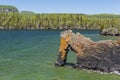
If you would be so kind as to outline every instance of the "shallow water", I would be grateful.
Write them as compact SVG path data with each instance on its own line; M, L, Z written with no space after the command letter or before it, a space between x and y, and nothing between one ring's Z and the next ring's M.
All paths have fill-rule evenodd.
M103 80L120 80L120 76L115 74L100 74L90 71L82 70L78 70L71 68L72 64L76 62L76 57L74 53L75 52L69 52L68 58L67 62L69 63L64 67L54 67L54 62L55 62L57 58L57 54L59 46L60 32L63 30L0 30L0 80L98 80L96 79ZM99 31L97 30L81 30L83 31L78 30L74 30L74 32L79 32L87 37L89 37L93 40L95 41L113 39L111 40L119 39L119 37L106 36L102 36L98 35Z

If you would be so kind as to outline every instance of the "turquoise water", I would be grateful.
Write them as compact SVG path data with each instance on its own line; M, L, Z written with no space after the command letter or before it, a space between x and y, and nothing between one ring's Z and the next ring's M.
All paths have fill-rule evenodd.
M74 53L73 52L69 52L67 63L69 64L64 67L54 67L54 64L57 58L57 54L59 46L59 37L61 30L0 30L0 80L99 80L120 80L120 76L119 76L115 74L100 74L93 72L82 70L77 70L72 68L70 64L72 64L76 62L76 58ZM113 39L119 39L119 37L104 36L100 36L98 35L99 31L97 30L82 30L84 31L77 30L73 30L76 32L80 32L84 35L88 37L89 37L95 41L102 40Z

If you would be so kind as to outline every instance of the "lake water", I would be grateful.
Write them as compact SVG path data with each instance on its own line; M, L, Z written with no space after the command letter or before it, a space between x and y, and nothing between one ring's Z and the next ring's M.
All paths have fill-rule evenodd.
M115 74L101 74L90 71L82 70L77 70L72 68L70 64L72 64L76 62L76 57L74 53L75 52L69 52L68 58L67 62L70 63L64 67L54 67L54 64L57 59L58 47L59 49L60 32L63 30L0 30L0 80L120 80L120 76ZM105 36L100 36L98 35L99 31L97 30L81 30L83 31L78 30L74 30L75 32L79 32L84 35L91 38L91 39L95 41L101 40L114 39L119 39L119 37Z

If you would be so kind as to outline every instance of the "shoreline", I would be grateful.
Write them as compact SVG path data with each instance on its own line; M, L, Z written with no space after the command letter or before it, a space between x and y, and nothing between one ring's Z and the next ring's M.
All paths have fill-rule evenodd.
M41 31L46 31L53 30L54 31L59 30L63 31L64 30L69 30L67 29L0 29L0 31L2 31L7 30L5 31L9 30L13 31L11 30L15 31L19 30L23 31L22 30L32 31L36 30ZM88 31L91 30L95 31L93 30L98 30L98 32L99 30L98 35L103 36L120 36L120 34L118 35L105 34L101 34L100 29L70 29L74 31L75 30L85 31L88 30Z

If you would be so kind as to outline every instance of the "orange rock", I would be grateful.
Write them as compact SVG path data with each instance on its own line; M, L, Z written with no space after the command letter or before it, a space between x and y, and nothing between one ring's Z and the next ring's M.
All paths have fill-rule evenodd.
M68 45L64 38L61 38L60 43L60 45L59 52L62 53L61 59L64 59L66 54L66 50L65 50L68 46Z

